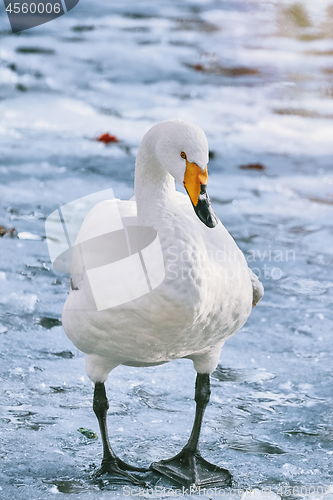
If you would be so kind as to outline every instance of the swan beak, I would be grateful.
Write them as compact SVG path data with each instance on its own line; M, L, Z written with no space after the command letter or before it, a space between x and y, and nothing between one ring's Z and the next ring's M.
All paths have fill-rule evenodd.
M216 226L218 222L218 219L212 208L210 200L207 191L208 176L207 165L203 171L196 163L191 163L186 160L186 169L183 184L190 198L195 211L198 217L207 227L212 228Z

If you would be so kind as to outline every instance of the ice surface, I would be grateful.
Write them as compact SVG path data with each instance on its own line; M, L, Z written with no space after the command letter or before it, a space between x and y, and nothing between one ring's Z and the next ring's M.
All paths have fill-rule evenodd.
M85 374L84 357L69 341L61 328L61 312L69 287L68 277L52 270L44 230L45 218L59 206L109 187L117 196L128 200L133 194L134 159L142 134L157 121L177 117L193 121L206 131L211 151L209 190L215 211L243 250L250 265L263 281L266 294L241 332L225 343L219 367L212 378L212 399L206 413L201 446L204 457L231 470L239 499L247 487L257 492L244 498L263 498L262 490L270 487L276 498L289 496L278 488L307 486L302 496L331 499L332 495L309 495L309 486L332 486L333 425L332 402L333 194L332 1L191 0L120 2L82 1L69 14L37 28L13 35L2 5L0 15L0 225L16 229L17 237L0 237L0 332L1 352L0 499L36 500L77 493L82 500L123 497L122 483L113 484L108 477L93 481L92 472L99 466L102 450L100 440L89 439L77 431L80 427L99 431L92 407L92 385ZM190 433L194 409L193 397L195 374L190 361L182 360L158 367L142 369L119 367L111 375L107 386L110 401L109 422L112 443L119 456L142 467L180 451ZM107 146L93 139L105 132L116 135L121 142ZM168 488L164 496L171 498L173 484L150 473L150 482ZM238 166L258 162L266 167L263 171L241 170Z

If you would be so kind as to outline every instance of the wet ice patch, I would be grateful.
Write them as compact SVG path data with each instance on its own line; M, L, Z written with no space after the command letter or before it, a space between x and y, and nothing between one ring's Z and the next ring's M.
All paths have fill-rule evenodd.
M235 441L228 443L228 447L232 449L247 453L260 453L272 455L277 455L287 453L276 445L268 442L262 441L258 439L253 438L253 436L244 436L237 441Z
M292 276L279 281L278 287L286 293L288 294L321 295L327 292L331 288L333 287L333 283L328 281L320 281L312 279L301 278L294 276Z
M213 371L212 377L217 379L222 382L228 382L251 383L256 383L275 378L275 375L266 371L262 369L239 369L223 368L220 364L214 372Z

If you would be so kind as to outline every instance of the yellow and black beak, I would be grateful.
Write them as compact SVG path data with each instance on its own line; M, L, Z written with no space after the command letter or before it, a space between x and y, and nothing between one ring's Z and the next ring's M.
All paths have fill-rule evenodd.
M207 191L208 176L207 165L203 171L196 163L191 163L186 160L186 169L183 184L190 198L195 211L198 217L207 227L212 228L216 226L218 222L218 219L212 208L210 200Z

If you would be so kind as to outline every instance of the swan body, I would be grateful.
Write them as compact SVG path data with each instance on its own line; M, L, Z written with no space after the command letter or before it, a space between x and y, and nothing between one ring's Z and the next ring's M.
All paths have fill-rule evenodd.
M174 149L187 150L191 162L204 168L208 160L208 148L205 136L198 127L179 120L172 120L155 125L144 137L137 156L135 179L135 200L126 201L116 200L117 206L121 217L135 217L139 225L152 227L157 231L163 255L165 268L165 278L161 284L147 294L127 303L101 311L97 310L86 273L78 277L73 275L73 286L65 303L62 320L65 332L78 349L86 353L87 373L93 382L104 382L112 369L121 364L133 366L148 366L160 364L179 358L191 358L198 373L211 373L217 366L221 348L226 340L243 326L251 312L255 289L258 296L262 295L261 284L249 269L243 254L220 221L212 228L203 224L195 214L189 197L176 191L174 179L181 181L184 174L184 162L169 153ZM83 222L78 239L87 238L104 222L109 207L115 200L101 202L94 207Z

